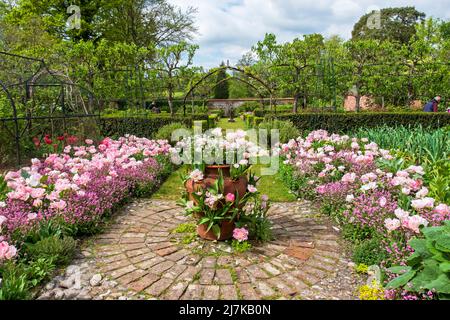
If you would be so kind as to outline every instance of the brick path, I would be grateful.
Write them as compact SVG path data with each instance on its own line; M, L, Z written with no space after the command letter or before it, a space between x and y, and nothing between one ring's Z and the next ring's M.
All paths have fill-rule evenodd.
M276 240L262 245L254 245L251 250L241 254L232 253L229 244L205 241L198 238L188 244L183 244L182 238L187 235L172 232L179 224L189 222L190 218L185 216L180 208L170 201L140 200L127 208L110 228L96 239L94 244L95 252L94 257L96 265L103 275L128 290L149 298L166 299L348 299L353 299L355 282L345 260L338 233L325 218L317 214L309 202L274 203L268 215L272 221ZM96 288L92 288L91 296L96 296Z

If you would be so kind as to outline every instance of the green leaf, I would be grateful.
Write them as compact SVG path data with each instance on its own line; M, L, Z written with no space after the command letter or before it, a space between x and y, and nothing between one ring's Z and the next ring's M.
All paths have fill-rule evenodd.
M434 260L433 259L429 259L424 261L424 267L421 271L417 273L416 277L411 281L414 290L419 291L424 289L429 289L429 283L438 278L441 273L442 275L442 273L439 269L438 263Z
M434 290L440 294L450 294L450 279L449 275L442 273L434 280L428 284L427 289Z
M416 272L417 271L411 270L401 275L389 282L386 286L387 289L393 289L398 288L405 285L415 276Z
M446 258L443 254L444 253L440 253L433 255L431 258L439 262L445 262L449 260L449 259Z
M441 226L437 227L430 227L422 229L422 231L425 236L428 240L436 240L441 237L442 233L445 232L445 228L444 226Z
M437 255L441 254L441 250L440 252L439 250L435 248L435 241L429 240L428 239L426 243L427 249L432 253L430 254Z
M450 249L447 247L442 245L436 241L435 244L435 248L440 251L443 252L445 252L450 253Z
M204 217L200 219L198 223L198 225L204 224L209 222L210 219L208 217Z
M393 273L396 274L403 274L403 273L411 271L413 269L409 266L395 266L387 269L388 270Z
M437 239L436 242L436 248L445 252L450 252L450 235L443 235Z
M422 261L422 257L418 252L414 252L410 257L408 257L407 261L407 265L410 266L414 266L418 264Z
M446 273L449 272L450 272L450 262L444 262L440 264L439 267L441 271Z
M415 253L417 253L422 256L426 255L430 255L430 254L427 248L426 241L425 239L421 239L413 238L408 242L411 247L413 248Z
M220 229L219 225L216 224L212 226L212 230L217 237L218 238L220 238L221 229Z

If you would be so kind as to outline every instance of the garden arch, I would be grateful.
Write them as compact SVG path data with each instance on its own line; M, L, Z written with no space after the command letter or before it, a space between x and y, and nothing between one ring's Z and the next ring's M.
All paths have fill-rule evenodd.
M4 154L15 154L15 164L19 166L23 157L24 146L30 142L32 136L43 138L44 133L53 134L61 134L66 132L68 122L89 122L85 119L99 117L94 111L98 109L98 101L92 92L76 84L67 76L61 72L51 71L43 60L0 51L0 132L3 131L14 140L14 144L7 147L5 141L1 141L4 148L12 148ZM72 125L73 129L81 124Z
M196 82L194 84L189 90L184 97L183 102L183 114L186 115L186 102L189 96L201 83L213 75L217 74L220 70L230 70L238 72L247 76L251 78L259 83L266 89L269 94L270 98L270 108L272 108L273 92L269 85L252 73L243 69L236 67L225 65L227 66L222 66L213 70L209 72L201 78ZM213 87L214 88L220 83L222 83L231 79L227 78L222 80ZM260 90L257 90L259 97L265 98L261 94ZM251 85L253 89L257 87L247 81L246 83ZM229 77L231 78L238 79L244 82L244 80L236 77Z

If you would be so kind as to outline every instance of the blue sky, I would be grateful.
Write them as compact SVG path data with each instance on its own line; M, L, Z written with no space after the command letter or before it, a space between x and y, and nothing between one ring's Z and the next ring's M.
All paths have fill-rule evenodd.
M302 35L316 32L328 36L336 34L346 39L350 38L353 25L362 15L375 9L400 6L413 6L430 16L450 20L450 0L385 0L380 1L374 0L167 0L182 8L192 6L197 8L196 22L199 32L193 41L201 46L194 60L196 65L201 65L207 68L217 66L222 61L230 60L232 65L259 40L263 39L265 34L269 32L276 34L280 42L289 41Z

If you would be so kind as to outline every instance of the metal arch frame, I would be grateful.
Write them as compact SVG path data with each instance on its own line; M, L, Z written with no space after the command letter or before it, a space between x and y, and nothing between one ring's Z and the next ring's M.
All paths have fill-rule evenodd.
M17 114L17 110L14 99L12 97L9 91L7 86L0 80L0 85L5 93L6 93L7 99L8 99L13 110L14 126L14 133L10 133L15 136L16 152L16 158L19 163L20 163L20 141L19 128L19 124ZM4 120L0 119L4 124L7 120Z
M210 92L216 88L219 85L226 82L233 80L237 80L248 85L257 91L258 95L263 101L264 97L261 93L260 90L260 88L258 88L251 83L243 79L233 76L232 76L224 79L223 79L210 88L208 92Z
M270 106L272 107L273 92L272 91L270 87L263 81L255 75L250 72L247 71L239 68L226 65L227 66L222 66L213 70L209 72L197 81L189 90L185 95L183 101L183 113L185 117L186 115L186 102L190 94L204 81L211 76L217 73L222 70L230 70L239 72L253 79L262 84L263 87L269 92L270 98ZM218 84L217 82L216 87ZM227 79L222 79L225 80Z
M5 56L19 59L19 61L33 62L38 63L37 70L32 70L30 75L21 80L21 74L13 75L18 77L20 81L10 81L13 83L7 83L3 80L0 80L0 92L4 92L12 110L12 117L8 117L0 118L0 120L7 132L14 136L15 145L16 161L17 166L21 163L21 151L20 140L24 135L25 131L31 126L31 121L38 119L53 122L53 120L62 120L65 128L67 118L76 118L99 117L99 114L90 113L87 109L82 98L83 104L83 109L84 113L80 114L67 114L64 105L65 105L64 92L65 87L73 87L78 89L77 95L82 96L82 89L88 96L90 101L99 105L99 101L92 91L73 82L68 76L58 72L51 71L47 66L44 60L0 51L0 61L8 61L1 56ZM21 117L18 116L18 112L16 104L16 100L22 97L25 102L33 98L33 87L59 87L61 92L55 101L61 100L63 106L62 111L62 115L54 115L55 110L51 107L48 111L48 115L42 116L34 116L28 115ZM52 81L39 83L39 79L45 75L51 76ZM14 132L12 132L5 124L8 122L14 122ZM15 89L19 90L19 94L16 98L12 96L11 89ZM21 132L19 121L26 121L26 125ZM25 94L21 93L22 87L25 89Z

